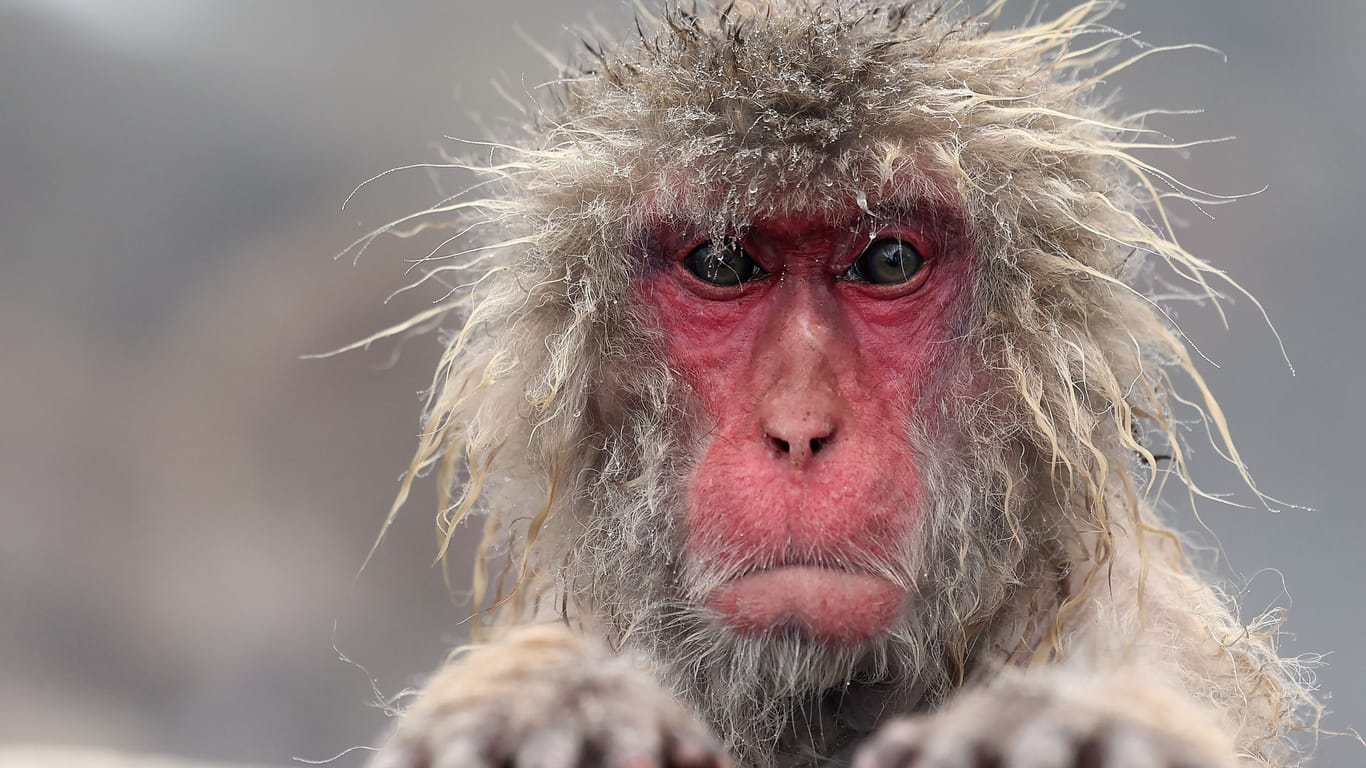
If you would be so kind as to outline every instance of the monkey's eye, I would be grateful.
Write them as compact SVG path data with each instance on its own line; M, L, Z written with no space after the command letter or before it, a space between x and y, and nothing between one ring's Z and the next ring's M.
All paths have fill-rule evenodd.
M707 283L720 286L735 286L765 274L755 261L736 243L717 244L709 241L692 250L683 261L684 266L695 276Z
M874 241L848 269L844 276L846 279L880 285L891 285L907 282L924 266L924 258L915 246L903 240L892 238L885 238Z

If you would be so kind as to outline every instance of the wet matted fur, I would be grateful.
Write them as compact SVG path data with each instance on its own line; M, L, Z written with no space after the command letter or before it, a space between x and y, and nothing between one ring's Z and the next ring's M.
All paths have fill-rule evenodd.
M1155 111L1119 116L1108 105L1104 84L1114 73L1155 52L1101 23L1113 4L1095 1L1016 29L995 29L1001 2L975 15L944 3L855 0L772 0L640 12L639 34L624 44L597 43L548 90L521 139L480 146L484 161L452 160L451 165L486 175L488 195L459 195L378 231L452 230L428 262L428 275L457 286L432 310L375 338L458 317L430 393L421 441L395 510L415 480L433 470L442 496L439 528L446 543L461 519L486 514L485 540L475 569L479 619L508 624L551 613L654 660L663 683L697 708L741 757L760 763L816 692L851 682L873 685L889 681L907 708L932 708L961 686L1011 667L1163 658L1173 682L1222 716L1245 758L1272 767L1298 762L1296 731L1313 728L1318 713L1303 669L1275 652L1275 615L1244 624L1183 556L1179 540L1149 509L1163 479L1175 476L1200 495L1188 472L1176 411L1190 405L1246 479L1219 407L1204 385L1180 330L1144 288L1159 271L1218 305L1213 283L1237 288L1221 271L1181 248L1163 203L1218 203L1135 155L1137 150L1180 148L1143 124ZM697 457L691 404L661 355L660 339L627 288L648 262L647 232L661 221L686 221L723 237L765 217L830 215L852 199L871 217L903 211L954 210L977 255L970 312L916 423L900 425L917 454L927 509L891 580L933 587L879 642L832 653L794 638L755 642L716 629L697 611L695 596L719 577L683 564L680 487Z

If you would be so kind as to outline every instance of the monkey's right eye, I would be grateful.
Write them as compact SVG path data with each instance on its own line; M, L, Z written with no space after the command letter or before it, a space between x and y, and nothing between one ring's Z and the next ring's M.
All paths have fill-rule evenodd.
M709 241L693 249L683 260L683 264L691 274L707 283L720 286L736 286L766 274L739 244L733 243L718 244Z

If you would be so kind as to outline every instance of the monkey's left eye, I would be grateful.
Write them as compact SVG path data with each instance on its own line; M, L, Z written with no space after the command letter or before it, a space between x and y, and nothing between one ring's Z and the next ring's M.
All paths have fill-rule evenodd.
M684 266L695 276L707 283L720 286L735 286L761 276L765 274L761 267L736 243L717 244L709 241L692 250L683 261Z
M924 258L918 249L910 243L896 238L883 238L872 243L849 268L844 275L846 279L880 285L892 285L908 282L924 265Z

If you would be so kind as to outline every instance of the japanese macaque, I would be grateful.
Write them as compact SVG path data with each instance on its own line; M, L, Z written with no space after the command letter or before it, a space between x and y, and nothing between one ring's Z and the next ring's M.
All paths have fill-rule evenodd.
M1152 51L1099 23L1109 4L1092 2L1014 30L993 29L1000 3L976 14L929 1L755 0L641 13L639 34L623 44L595 44L536 107L524 142L485 146L485 161L452 163L489 175L478 193L452 198L399 224L456 231L434 254L431 275L452 278L449 299L392 332L459 316L430 395L421 443L402 492L431 471L443 495L439 526L446 539L467 515L485 515L485 540L474 567L481 635L432 678L370 764L374 768L858 765L954 768L1209 768L1298 765L1318 711L1302 669L1274 649L1275 616L1244 624L1224 596L1197 572L1149 503L1166 476L1190 483L1176 421L1183 405L1198 404L1218 447L1242 466L1179 331L1143 287L1163 276L1211 298L1222 273L1175 242L1163 202L1202 203L1201 195L1132 153L1171 142L1104 104L1106 78Z

